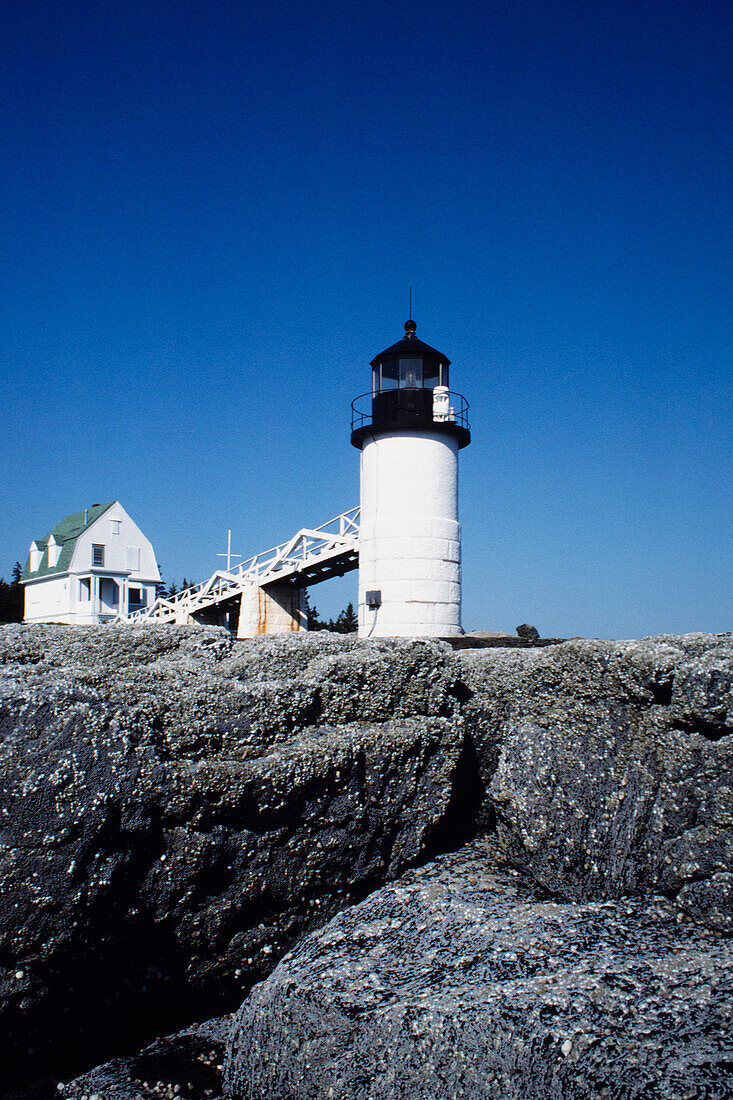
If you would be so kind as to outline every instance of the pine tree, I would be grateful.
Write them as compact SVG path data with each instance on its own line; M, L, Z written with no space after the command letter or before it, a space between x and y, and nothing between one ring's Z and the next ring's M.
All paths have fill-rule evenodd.
M163 572L158 562L158 569L161 579L160 581L155 582L155 597L158 598L160 597L165 598L167 594L167 587L164 578Z
M4 579L0 577L0 622L4 623L10 621L9 617L10 609L10 587Z
M307 588L304 592L304 610L306 615L307 625L307 629L311 631L327 629L327 625L320 620L317 608L315 606L311 607Z
M24 605L24 594L21 582L22 566L20 562L16 562L11 574L12 580L10 584L0 577L0 622L19 622L23 621Z
M347 606L338 616L331 628L337 632L346 634L351 633L355 633L358 629L358 620L353 605L350 601Z
M351 602L338 614L337 619L321 620L316 605L311 606L307 589L304 594L304 608L307 618L307 627L309 631L326 630L332 632L347 634L356 632L358 628L358 618Z

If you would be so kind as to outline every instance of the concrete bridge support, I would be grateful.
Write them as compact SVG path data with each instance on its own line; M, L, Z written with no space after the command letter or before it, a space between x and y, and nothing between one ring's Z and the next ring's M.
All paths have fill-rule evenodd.
M305 608L304 589L294 587L288 584L270 584L266 588L253 585L246 587L242 592L237 633L237 638L250 638L262 635L287 633L307 630L307 618Z

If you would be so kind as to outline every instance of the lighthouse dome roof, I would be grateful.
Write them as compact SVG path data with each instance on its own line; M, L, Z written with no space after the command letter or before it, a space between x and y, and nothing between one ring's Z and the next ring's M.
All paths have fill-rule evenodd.
M445 355L416 337L416 323L412 320L408 320L405 324L405 336L399 341L389 347L379 354L371 361L370 365L374 366L380 361L388 357L413 356L420 356L440 359L446 366L451 362Z

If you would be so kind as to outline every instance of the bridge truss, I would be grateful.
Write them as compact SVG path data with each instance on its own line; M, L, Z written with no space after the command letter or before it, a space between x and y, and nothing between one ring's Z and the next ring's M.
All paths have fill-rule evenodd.
M227 601L240 597L245 589L285 583L302 588L345 573L358 567L358 548L360 509L356 507L337 516L316 528L302 528L288 541L250 558L229 570L218 570L206 581L192 586L171 597L158 597L152 605L121 617L121 621L132 623L190 622L195 616Z

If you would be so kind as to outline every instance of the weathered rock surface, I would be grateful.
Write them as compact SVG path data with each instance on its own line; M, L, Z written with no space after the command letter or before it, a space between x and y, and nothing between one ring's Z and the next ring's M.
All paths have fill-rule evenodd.
M0 895L0 1026L5 1039L5 1080L37 1064L37 1051L60 1071L188 1022L238 1005L243 993L302 932L430 852L451 832L456 816L456 776L462 761L449 652L433 644L360 644L325 635L234 643L224 631L193 628L17 628L0 631L4 663L0 677Z
M527 890L517 874L497 866L485 841L477 841L462 852L442 858L346 910L298 946L250 996L236 1016L229 1043L225 1093L238 1100L340 1100L464 1098L512 1100L575 1098L721 1098L733 1093L732 980L733 942L685 919L663 898L581 903L551 901Z
M469 927L477 911L539 943L538 967L550 970L545 917L535 908L526 929L512 923L512 909L552 898L561 928L590 966L607 919L610 939L595 954L600 967L610 951L620 968L644 922L661 929L659 941L641 938L648 961L664 941L677 958L698 935L700 972L691 962L675 998L706 1026L697 989L719 931L733 931L732 638L728 636L659 637L633 642L574 641L545 647L454 652L442 643L399 641L366 642L322 634L236 642L217 628L0 628L0 1024L5 1040L4 1076L56 1072L57 1079L196 1020L231 1009L297 939L409 867L460 845L478 830L493 837L493 857L471 856L470 871L450 865L461 892L473 878L484 893L464 908ZM457 969L471 970L455 903L443 953L435 953L431 990L447 966L446 1004L464 1005L464 993L449 991ZM715 1088L722 1069L709 1053L688 1045L668 1074L670 1097L688 1064ZM588 1096L592 1076L575 1085L566 1055L545 1079L549 1096ZM404 969L412 931L386 940L384 964ZM454 1040L452 1057L466 1040L465 1062L483 1056L484 1024ZM261 1001L263 1035L291 1010L273 992L272 1011ZM632 1065L635 1052L620 1039L598 1059ZM521 876L497 878L491 868L498 852ZM193 1038L166 1040L185 1063ZM513 1049L515 1018L507 1015L505 1049ZM614 1015L603 982L602 1017ZM535 1012L528 986L517 1002ZM671 937L676 912L684 943Z
M483 813L485 831L495 825L508 856L544 887L558 896L577 900L661 891L716 927L733 930L732 879L733 847L733 637L692 635L627 642L572 641L540 651L469 651L456 656L461 668L459 683L467 729L474 744L482 780L488 791Z
M530 639L535 640L540 637L539 633L536 627L529 624L524 623L516 627L517 636L524 639Z
M227 1015L187 1028L176 1034L157 1040L134 1056L115 1059L67 1083L57 1082L52 1095L58 1100L79 1100L96 1096L108 1100L166 1100L180 1096L182 1100L221 1100L222 1074L226 1044L231 1026L231 1017Z

